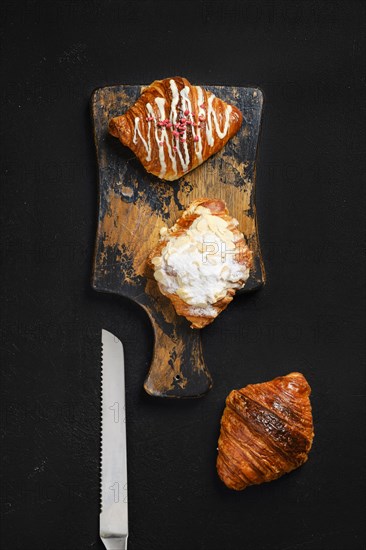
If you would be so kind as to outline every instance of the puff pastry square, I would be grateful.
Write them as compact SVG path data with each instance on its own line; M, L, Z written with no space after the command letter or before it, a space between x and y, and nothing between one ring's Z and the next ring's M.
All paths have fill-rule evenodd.
M155 81L143 91L136 103L124 114L111 119L109 123L109 132L133 151L147 171L164 180L174 181L195 168L221 149L240 127L242 122L242 114L238 108L225 102L200 86L193 86L185 78L175 77Z
M164 228L159 243L148 257L148 262L153 269L161 293L170 299L178 315L184 316L191 324L191 328L202 328L211 323L232 301L237 289L242 288L249 276L252 260L252 253L248 247L239 229L237 220L230 215L224 201L220 199L201 198L193 202L170 229Z

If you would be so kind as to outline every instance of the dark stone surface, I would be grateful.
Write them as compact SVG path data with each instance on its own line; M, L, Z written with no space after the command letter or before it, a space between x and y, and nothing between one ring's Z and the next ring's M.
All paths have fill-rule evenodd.
M29 1L2 2L0 17L2 32L1 64L4 81L1 90L1 200L2 244L1 294L2 426L3 433L2 546L5 550L65 550L103 548L98 538L99 384L100 329L104 327L123 339L126 358L129 462L130 550L361 550L366 546L363 522L365 483L365 408L362 226L364 73L363 2L272 2L206 1L202 2L57 0L53 2ZM265 90L265 106L257 176L257 203L262 251L268 274L268 285L256 294L239 296L224 315L202 333L205 358L216 384L206 397L195 401L175 402L149 398L141 389L152 351L152 331L144 312L126 299L92 292L90 279L97 210L96 164L88 102L94 88L123 82L134 84L176 74L184 75L193 83L255 85ZM311 384L316 436L307 465L273 483L236 493L225 489L215 474L216 444L225 397L230 390L295 370L301 371Z

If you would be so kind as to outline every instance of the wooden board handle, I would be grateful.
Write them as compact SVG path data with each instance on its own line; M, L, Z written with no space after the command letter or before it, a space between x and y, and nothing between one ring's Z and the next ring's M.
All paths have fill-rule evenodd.
M141 304L147 312L153 325L155 340L152 363L144 385L146 392L153 396L164 397L184 398L199 397L207 392L212 387L212 379L204 362L202 350L200 331L196 329L191 329L185 318L175 316L174 323L170 323L166 315L162 316L162 310L154 304Z

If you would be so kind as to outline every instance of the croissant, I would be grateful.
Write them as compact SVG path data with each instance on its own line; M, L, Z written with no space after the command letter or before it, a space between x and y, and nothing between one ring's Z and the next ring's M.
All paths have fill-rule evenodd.
M245 243L243 234L239 230L237 220L229 215L225 202L220 199L201 198L194 201L170 229L162 228L160 242L149 255L148 263L152 268L161 293L170 299L178 315L182 315L191 323L191 328L202 328L212 322L231 302L237 289L243 287L248 278L252 261L252 253Z
M233 390L226 399L226 406L221 421L221 431L218 444L217 471L219 476L228 488L241 490L251 485L274 480L300 466L307 460L314 436L310 398L311 388L302 374L295 372L264 383L249 385L240 390Z
M109 123L109 132L134 152L147 171L165 180L174 181L195 168L221 149L238 130L242 122L242 114L236 107L228 104L200 86L192 86L185 78L175 77L155 81L149 86L145 88L136 103L123 115L112 118Z

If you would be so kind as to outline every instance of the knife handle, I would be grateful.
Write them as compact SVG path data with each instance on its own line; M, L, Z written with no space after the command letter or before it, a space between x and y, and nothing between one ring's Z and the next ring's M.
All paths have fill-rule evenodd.
M155 337L153 359L144 386L147 393L154 396L176 398L190 398L199 397L208 392L212 385L212 380L203 358L200 331L191 328L185 318L177 316L173 310L171 304L165 303L168 309L162 310L159 302L147 304L141 304L147 312L152 323Z

